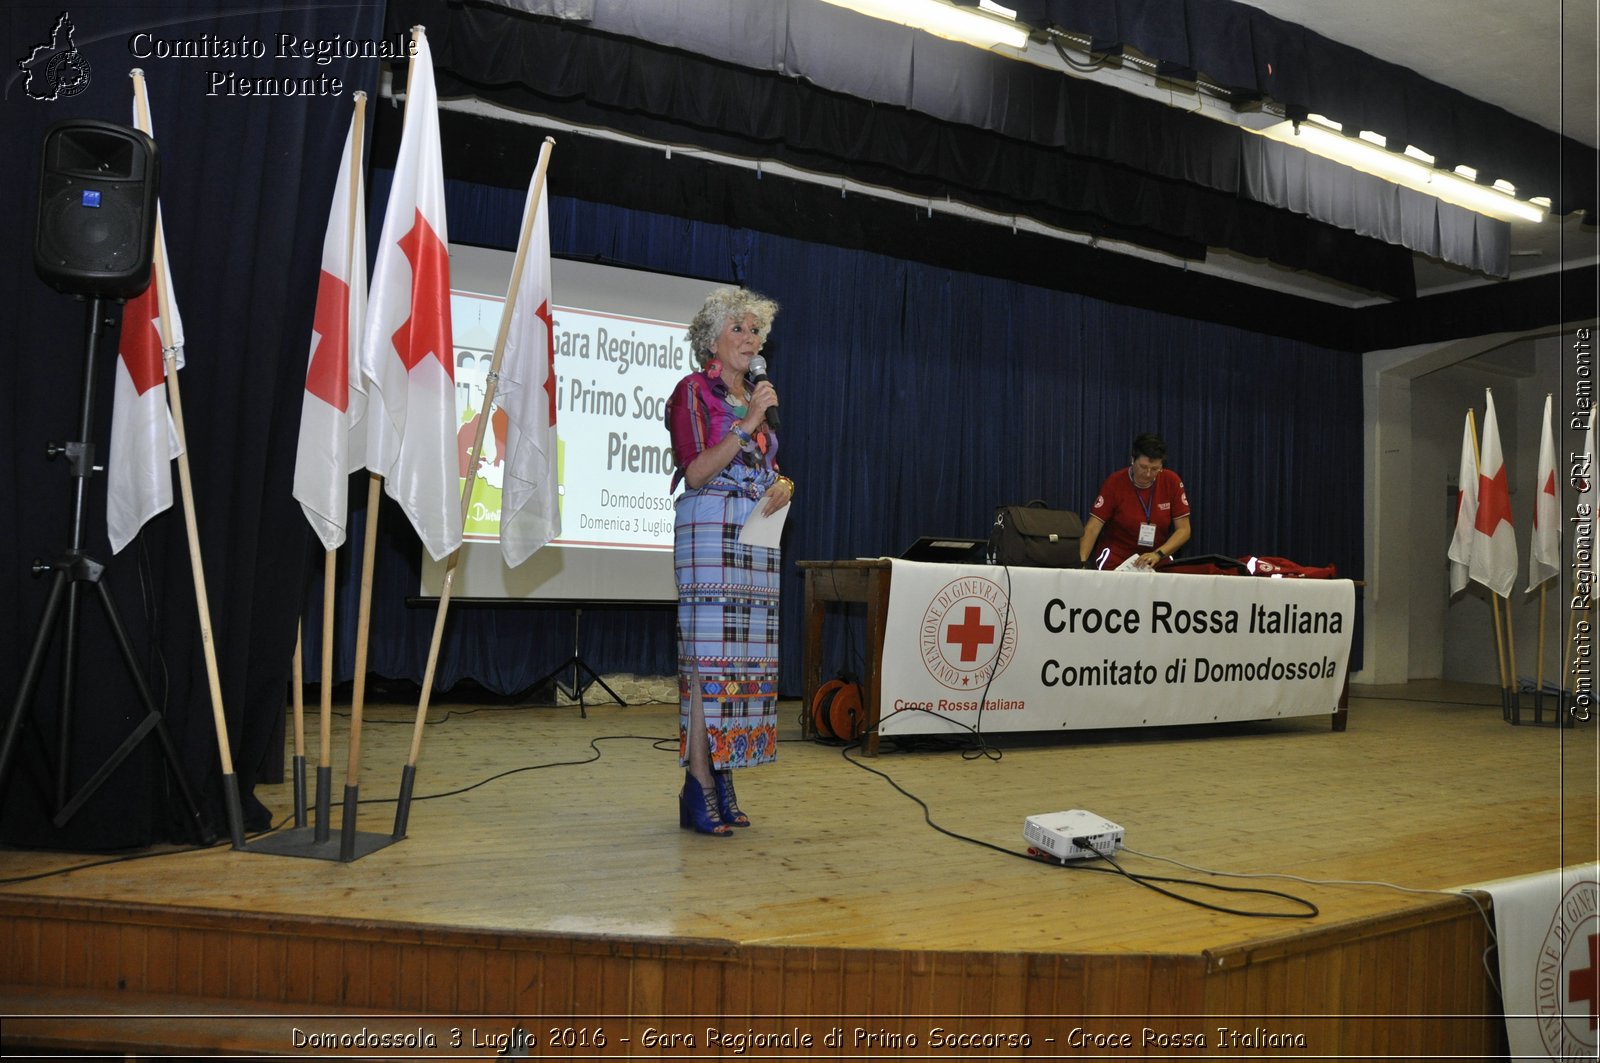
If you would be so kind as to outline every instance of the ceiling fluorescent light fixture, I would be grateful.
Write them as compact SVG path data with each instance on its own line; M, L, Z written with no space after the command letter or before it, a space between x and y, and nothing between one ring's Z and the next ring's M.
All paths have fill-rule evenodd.
M829 3L875 18L926 31L945 38L986 48L1003 45L1020 50L1027 46L1028 34L1024 27L997 15L992 15L970 8L957 7L939 0L823 0Z
M1454 173L1429 166L1406 154L1391 152L1370 142L1366 132L1357 137L1348 137L1311 120L1286 121L1261 131L1264 136L1464 208L1502 220L1540 222L1546 215L1546 211L1501 189L1484 187Z

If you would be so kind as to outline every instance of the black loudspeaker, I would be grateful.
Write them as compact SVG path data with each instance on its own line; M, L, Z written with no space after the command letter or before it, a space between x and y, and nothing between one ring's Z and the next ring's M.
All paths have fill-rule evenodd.
M46 135L41 161L35 252L35 270L44 281L61 292L123 299L142 291L149 284L153 252L160 164L154 140L136 129L96 120L70 120L56 123Z

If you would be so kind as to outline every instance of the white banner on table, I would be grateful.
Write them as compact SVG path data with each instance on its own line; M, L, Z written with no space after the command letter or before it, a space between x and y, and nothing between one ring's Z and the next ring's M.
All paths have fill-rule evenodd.
M1354 616L1354 585L1349 580L1312 580L1154 573L1144 574L897 562L893 562L882 670L880 735L954 733L979 726L986 731L1078 729L1234 721L1333 713L1345 681Z
M1588 864L1467 887L1488 892L1492 898L1501 987L1511 1058L1517 1061L1593 1061L1597 1055L1596 1015L1600 1013L1600 864Z

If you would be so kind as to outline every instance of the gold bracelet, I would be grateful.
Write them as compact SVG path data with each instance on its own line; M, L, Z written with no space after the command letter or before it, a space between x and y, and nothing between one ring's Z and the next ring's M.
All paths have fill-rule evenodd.
M780 475L776 481L787 486L791 499L794 495L795 491L794 481L790 477Z

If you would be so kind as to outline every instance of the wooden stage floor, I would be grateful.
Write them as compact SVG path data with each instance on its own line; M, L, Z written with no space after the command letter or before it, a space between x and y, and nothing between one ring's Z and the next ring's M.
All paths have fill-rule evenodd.
M108 864L105 856L0 850L0 879L86 865L69 873L0 885L0 1001L6 1049L398 1056L494 1055L513 1026L533 1032L532 1056L829 1054L852 1058L947 1056L1241 1058L1491 1057L1504 1048L1496 997L1480 963L1488 932L1476 906L1442 890L1596 859L1597 728L1509 727L1492 688L1421 682L1393 688L1354 687L1347 732L1331 733L1327 716L1241 725L1066 735L1031 744L1006 735L986 755L930 749L854 759L798 736L798 704L787 702L779 763L739 776L741 802L757 824L724 840L676 828L675 706L532 708L438 704L429 713L407 839L347 863L213 848ZM1285 892L1317 906L1314 919L1254 918L1196 908L1114 875L1019 858L1028 814L1082 807L1125 826L1128 871ZM361 831L389 833L413 707L369 706L363 740ZM1301 910L1284 899L1165 883L1165 888L1237 908L1287 915ZM344 784L346 714L335 723L335 804ZM280 818L292 810L288 785L257 791ZM1215 877L1157 857L1212 870L1302 879ZM395 1033L387 1045L345 1035L359 1029Z

